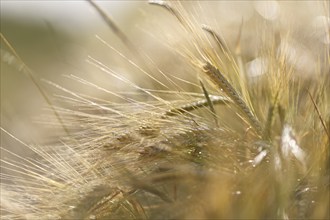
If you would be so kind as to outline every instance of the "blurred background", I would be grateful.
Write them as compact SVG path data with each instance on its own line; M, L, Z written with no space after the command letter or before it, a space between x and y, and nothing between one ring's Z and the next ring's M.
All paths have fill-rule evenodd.
M86 1L6 1L1 1L1 32L16 51L24 62L32 71L43 88L51 89L40 79L46 79L65 86L63 74L84 74L88 68L85 61L88 55L99 51L102 45L97 42L95 35L99 34L111 39L117 40L108 29L94 8ZM28 141L42 140L48 133L47 128L37 129L41 126L35 124L35 120L41 112L46 104L40 93L24 71L20 69L21 65L14 57L8 46L1 40L1 126L19 138ZM127 26L132 18L137 16L133 8L138 7L141 2L113 1L100 1L99 5L105 8L121 26ZM47 91L48 95L53 96L52 91Z
M115 91L126 90L125 85L100 73L91 65L86 62L87 57L91 56L114 68L136 83L143 80L140 76L134 79L135 68L130 65L115 52L107 47L97 39L96 35L103 39L130 59L131 54L122 42L107 26L93 7L86 1L19 1L1 0L1 32L29 68L33 70L34 75L50 97L61 92L40 79L46 79L74 91L84 89L84 93L88 93L88 88L84 88L63 76L73 74ZM245 58L244 63L251 76L263 74L263 65L268 62L258 55L263 25L270 24L281 33L292 35L292 41L282 46L288 48L289 56L297 69L301 69L306 75L313 73L315 63L320 59L319 51L329 47L329 15L324 1L183 1L183 7L201 24L206 24L212 27L223 36L231 49L235 48L240 26L243 20L242 47L242 53ZM112 1L96 1L112 18L133 43L149 56L163 72L181 72L182 66L170 47L174 45L180 45L186 36L176 19L165 10L159 7L149 5L147 1ZM27 143L42 143L57 133L53 129L38 123L38 117L44 113L44 107L48 107L37 88L21 68L22 64L16 60L9 48L1 39L1 127ZM19 146L16 150L17 142L2 132L0 145L15 152L19 152ZM97 96L94 91L90 91L91 95Z

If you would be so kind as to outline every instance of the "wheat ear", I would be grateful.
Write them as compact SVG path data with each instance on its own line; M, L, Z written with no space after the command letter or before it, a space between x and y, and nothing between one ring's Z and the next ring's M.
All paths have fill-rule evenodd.
M244 101L238 93L221 72L213 65L209 62L205 62L207 63L203 66L203 69L206 74L211 80L217 86L219 90L223 90L228 97L236 104L245 115L251 125L257 133L259 135L263 134L262 133L262 128L259 121L258 120Z

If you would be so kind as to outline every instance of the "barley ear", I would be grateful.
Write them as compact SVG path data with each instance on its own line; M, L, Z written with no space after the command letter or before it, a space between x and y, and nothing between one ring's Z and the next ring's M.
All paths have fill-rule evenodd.
M220 91L224 91L227 96L235 103L244 114L252 128L254 129L259 136L261 136L262 132L262 128L259 121L258 120L251 110L243 100L236 90L234 88L225 77L215 66L208 62L206 62L206 63L203 67L203 69L206 74L209 78L217 87Z

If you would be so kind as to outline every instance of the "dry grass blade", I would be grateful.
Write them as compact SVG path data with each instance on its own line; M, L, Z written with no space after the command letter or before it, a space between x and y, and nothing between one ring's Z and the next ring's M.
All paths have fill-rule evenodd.
M323 118L315 101L311 93L309 92L311 91L307 91L311 100L316 111L320 121L327 136L328 136L328 140L330 144L330 132L327 127L326 124L326 123Z
M3 35L4 34L0 33L1 38L4 42L6 46L7 45L12 53L13 53L15 57L22 66L23 71L27 74L29 78L33 83L36 87L48 105L52 110L57 119L60 123L63 129L67 135L69 135L69 131L66 127L61 117L56 110L53 105L44 88L43 89L37 80L32 70L26 65L18 54L15 50Z
M181 25L183 25L187 30L191 31L192 29L188 22L187 21L180 13L180 12L172 7L171 6L170 4L165 1L161 0L149 0L149 4L163 7L165 9L168 11L177 18Z
M226 44L225 43L217 33L210 27L206 25L202 25L202 29L206 31L214 38L217 43L217 44L221 50L222 51L228 56L228 54L230 51Z
M118 37L120 39L121 39L124 44L133 52L137 53L137 50L134 45L121 30L115 23L111 17L97 4L93 1L95 0L87 0L97 11L101 16L106 23L110 28Z
M213 115L215 122L216 126L219 127L218 120L216 114L215 107L214 109L213 103L210 98L209 94L204 85L201 80L200 82L201 86L205 97L209 107Z

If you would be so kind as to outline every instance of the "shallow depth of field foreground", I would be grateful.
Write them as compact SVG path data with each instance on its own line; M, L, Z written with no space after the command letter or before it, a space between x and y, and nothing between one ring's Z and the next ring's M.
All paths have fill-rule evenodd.
M69 43L72 36L62 34L56 26L48 21L44 22L47 31L35 28L32 35L12 34L16 23L3 23L1 35L1 219L87 219L290 219L330 219L329 184L330 160L330 30L329 1L241 1L161 1L139 2L128 12L132 14L125 23L109 13L106 4L89 0L85 3L98 18L96 33L77 34L75 40ZM23 52L32 44L28 41L36 42L36 52L44 41L53 48L55 52L36 54ZM25 78L31 89L20 90L19 80L11 77ZM36 114L21 121L17 112L32 111ZM27 104L13 104L16 97L23 97ZM30 139L29 133L39 134L42 138ZM53 61L45 62L50 53L54 57ZM77 19L83 15L77 13Z

